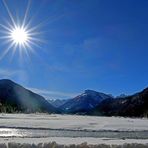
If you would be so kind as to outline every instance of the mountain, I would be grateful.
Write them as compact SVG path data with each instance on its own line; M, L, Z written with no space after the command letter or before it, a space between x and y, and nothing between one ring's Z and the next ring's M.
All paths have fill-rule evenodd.
M111 116L121 116L138 117L144 117L144 116L148 117L148 88L147 88L142 91L133 95L125 97L123 97L115 99L108 99L104 100L94 109L91 112L92 115L96 115Z
M124 98L128 96L124 94L122 94L118 95L120 96L116 96L116 98Z
M91 90L85 90L85 92L80 95L79 95L74 98L70 99L64 104L59 107L63 112L68 113L84 113L92 109L98 105L101 101L108 98L113 98L109 95L107 95L103 93L98 92Z
M0 112L7 112L11 113L16 112L22 112L29 113L38 112L59 113L62 111L62 113L81 114L97 115L104 116L109 116L142 117L148 117L148 88L147 88L142 91L137 93L130 96L128 96L122 95L115 98L114 98L110 95L109 95L91 90L85 90L85 92L71 99L67 100L50 100L49 102L46 100L41 96L33 92L10 80L4 79L0 81ZM57 105L58 109L55 107ZM50 104L52 103L53 105Z
M0 80L0 112L24 112L28 113L33 112L44 112L53 113L57 112L56 108L54 107L46 100L41 96L21 86L10 80L4 79L2 80Z
M67 102L67 100L59 99L50 99L48 100L47 100L50 104L57 108L61 106L62 105Z

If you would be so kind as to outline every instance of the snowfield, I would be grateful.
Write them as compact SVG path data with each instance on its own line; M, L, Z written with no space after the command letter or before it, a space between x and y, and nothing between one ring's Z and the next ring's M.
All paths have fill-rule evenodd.
M50 145L58 147L60 145L61 147L65 145L68 147L73 144L77 145L77 147L88 147L99 146L102 144L108 145L108 147L117 146L130 147L128 146L137 147L148 147L148 119L144 118L140 119L132 118L110 117L83 116L73 115L64 115L50 114L52 115L44 114L0 114L0 144L1 142L0 148L4 146L5 147L25 147L24 143L29 145L26 147L46 147ZM53 143L54 140L57 143ZM1 144L6 143L3 145Z
M18 127L31 128L60 129L79 130L90 130L97 131L102 130L121 131L144 131L144 130L148 131L148 119L144 118L142 119L115 117L104 117L88 116L68 115L58 115L54 114L50 115L46 114L0 114L0 127Z

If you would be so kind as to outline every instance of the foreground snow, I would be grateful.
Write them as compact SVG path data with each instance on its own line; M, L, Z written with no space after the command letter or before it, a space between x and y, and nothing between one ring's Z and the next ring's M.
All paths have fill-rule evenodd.
M89 132L96 131L131 131L148 131L148 121L146 118L140 119L129 118L113 117L100 117L68 115L58 115L38 114L0 114L0 129L3 130L3 128L15 128L20 129L22 128L30 130L43 129L47 130L50 129L64 130L85 131L91 131ZM50 144L55 144L56 146L54 147L63 147L58 145L69 145L73 144L78 145L80 145L76 147L86 147L89 145L89 147L97 146L101 146L103 148L102 144L105 144L109 146L107 147L112 147L113 144L116 148L118 144L119 145L126 148L127 147L148 147L148 139L126 139L108 138L104 137L100 138L88 137L74 137L76 138L68 137L44 137L46 138L41 137L37 138L33 137L31 138L11 137L8 137L4 138L0 138L0 142L1 144L5 143L5 145L0 145L0 148L4 146L5 147L26 147L26 144L28 144L27 148L28 147L41 147L49 147ZM56 144L51 142L55 141L57 143ZM86 145L85 141L86 143L87 141L87 146Z
M144 140L140 139L139 140L131 139L124 139L126 140L120 139L116 139L100 138L90 138L92 137L86 138L76 138L60 137L52 137L48 138L4 138L0 138L0 143L4 143L5 142L6 144L11 143L21 143L36 144L36 145L40 143L47 143L56 142L58 144L62 144L62 145L66 144L67 145L74 144L78 144L87 143L89 145L106 144L111 145L123 145L124 143L133 144L131 143L142 144L148 144L148 140Z
M124 131L140 131L147 130L148 132L148 119L142 118L144 119L138 119L115 117L106 117L86 116L66 115L59 115L37 114L0 114L0 127L22 127L27 128L25 127L32 128L42 128L57 129L61 129L80 130L93 130L97 131L102 130Z

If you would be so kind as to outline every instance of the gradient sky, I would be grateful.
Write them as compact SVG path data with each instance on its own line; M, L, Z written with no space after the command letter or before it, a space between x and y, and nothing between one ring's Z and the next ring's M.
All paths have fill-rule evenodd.
M0 78L8 78L49 98L69 98L84 91L86 89L90 89L115 95L118 95L122 93L131 94L141 90L147 87L148 81L148 10L148 0L31 0L29 11L27 18L28 21L31 20L31 28L41 23L37 29L39 38L45 42L36 42L39 47L35 46L31 47L35 50L36 54L29 52L29 59L24 52L21 58L17 50L12 58L13 47L3 58L0 58ZM15 20L21 24L28 1L26 0L5 0ZM0 23L4 24L11 21L3 2L0 0ZM0 54L1 56L8 46L3 40L0 40ZM2 32L4 28L0 27L0 32Z

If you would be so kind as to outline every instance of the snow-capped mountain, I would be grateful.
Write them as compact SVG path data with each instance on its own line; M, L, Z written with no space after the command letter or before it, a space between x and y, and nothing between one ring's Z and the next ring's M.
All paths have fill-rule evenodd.
M47 101L55 107L57 108L64 104L64 102L65 104L67 100L59 99L48 99Z
M103 93L98 92L91 90L85 90L85 92L80 95L77 96L71 99L70 99L64 104L59 107L63 112L70 113L83 113L88 111L92 109L98 105L99 103L105 99L109 98L113 98L111 96Z

